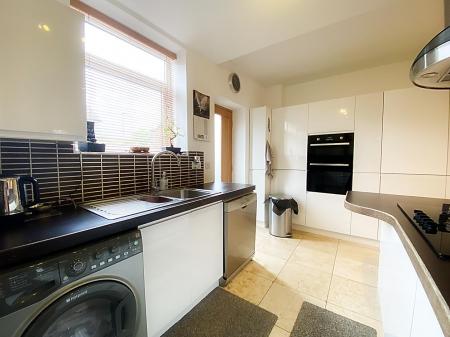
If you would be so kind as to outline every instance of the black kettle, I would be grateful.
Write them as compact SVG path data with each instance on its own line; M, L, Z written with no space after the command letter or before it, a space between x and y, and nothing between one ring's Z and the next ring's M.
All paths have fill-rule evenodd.
M28 207L40 202L40 197L39 186L37 180L30 176L0 176L0 216L8 218L22 218ZM25 184L31 184L33 187L33 202L27 202L26 197Z

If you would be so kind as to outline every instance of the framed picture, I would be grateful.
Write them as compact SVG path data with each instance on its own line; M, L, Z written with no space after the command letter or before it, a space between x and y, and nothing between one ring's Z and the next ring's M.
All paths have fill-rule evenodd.
M196 116L207 119L210 119L210 97L195 90L193 92L193 112L194 116Z

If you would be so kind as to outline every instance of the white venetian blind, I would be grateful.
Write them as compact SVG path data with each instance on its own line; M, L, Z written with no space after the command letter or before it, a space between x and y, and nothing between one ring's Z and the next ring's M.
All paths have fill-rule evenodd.
M172 123L174 118L173 61L165 55L126 36L96 22L89 21L85 23L85 44L86 62L85 67L87 119L94 122L96 138L99 143L106 143L106 152L128 152L131 147L138 146L148 146L152 152L160 151L162 146L169 145L163 130L168 123Z

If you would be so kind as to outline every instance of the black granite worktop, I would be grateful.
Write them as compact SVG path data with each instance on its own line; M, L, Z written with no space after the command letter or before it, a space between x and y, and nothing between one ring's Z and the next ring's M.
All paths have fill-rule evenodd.
M429 206L446 203L450 203L450 200L374 193L352 191L347 193L345 204L346 208L354 212L376 218L393 225L415 269L433 307L443 330L446 336L450 335L450 313L449 309L450 301L450 260L444 260L439 258L415 227L403 213L397 205L406 203L417 205L417 208L421 208L425 209Z
M60 210L60 214L19 224L1 223L0 228L0 269L5 269L67 249L125 231L134 229L142 225L219 201L230 200L249 193L256 188L252 185L229 183L210 183L195 187L200 189L212 190L218 193L192 200L182 201L145 212L113 220L109 220L81 208L65 208Z

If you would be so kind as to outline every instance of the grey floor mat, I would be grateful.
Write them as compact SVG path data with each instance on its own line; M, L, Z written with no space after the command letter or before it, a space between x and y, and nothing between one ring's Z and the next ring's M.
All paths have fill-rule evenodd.
M290 336L291 337L376 337L377 333L376 330L363 324L359 323L307 302L304 302L299 313Z
M216 288L205 298L178 322L165 333L162 337L268 337L277 319L277 316L220 288Z

